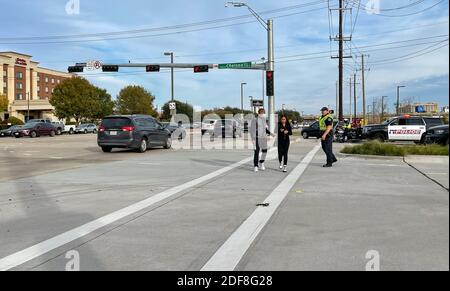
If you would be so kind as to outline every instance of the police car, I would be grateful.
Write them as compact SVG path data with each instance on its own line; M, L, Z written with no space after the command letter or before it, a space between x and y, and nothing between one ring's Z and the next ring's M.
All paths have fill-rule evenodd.
M427 117L404 115L405 116L396 117L388 120L381 124L364 126L362 135L364 139L378 140L382 142L387 141L412 141L418 143L423 143L425 138L425 134L429 128L443 124L442 119L435 117Z

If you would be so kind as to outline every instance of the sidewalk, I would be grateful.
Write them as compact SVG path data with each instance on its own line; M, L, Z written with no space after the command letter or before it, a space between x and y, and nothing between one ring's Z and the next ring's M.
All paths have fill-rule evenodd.
M324 155L319 153L305 173L288 196L261 236L239 265L240 270L364 270L367 262L365 255L370 250L378 251L381 258L381 270L449 270L449 196L447 191L400 160L365 159L356 157L344 157L331 169L323 169Z

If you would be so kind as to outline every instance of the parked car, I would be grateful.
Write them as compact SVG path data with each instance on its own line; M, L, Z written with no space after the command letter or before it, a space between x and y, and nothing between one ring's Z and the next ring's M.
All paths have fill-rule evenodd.
M53 121L49 119L31 119L25 124L42 123L48 123L54 125L54 126L56 130L56 135L61 135L64 131L64 123L57 121Z
M64 128L63 133L69 134L70 135L74 134L76 129L76 125L64 125Z
M206 119L202 121L201 129L202 135L207 134L205 133L211 134L214 132L215 126L218 121L217 119Z
M103 118L98 131L98 145L102 148L103 152L111 152L113 148L118 148L135 149L142 153L152 147L161 146L168 150L172 145L171 132L167 129L153 117L145 115L115 115Z
M14 133L14 137L18 138L26 136L33 138L41 136L45 136L45 135L53 137L56 135L56 130L57 130L54 125L50 123L40 122L31 122L33 123L28 123L23 126Z
M441 118L431 117L426 117L405 115L390 119L380 124L367 126L363 127L362 137L366 139L377 140L382 142L387 141L412 141L416 143L423 143L425 140L425 135L426 131L435 126L443 125L443 122Z
M319 139L321 136L320 126L318 121L317 121L308 126L309 127L305 127L301 130L301 134L304 139L309 139L310 137ZM335 130L337 125L338 125L338 121L335 120L333 125L333 129Z
M179 140L186 138L186 132L185 128L181 125L180 124L176 124L165 122L160 123L171 133L172 137L172 139L175 138Z
M449 125L447 124L448 125L443 125L430 128L426 133L425 138L425 143L430 144L436 143L437 144L445 145L449 145Z
M240 137L242 136L243 130L236 120L228 119L224 119L222 120L218 120L215 124L214 131L210 134L214 137L220 137L224 138L229 137L234 137L232 138Z
M92 133L96 134L98 130L97 131L97 126L94 124L81 124L75 128L75 133L81 133L85 134Z
M17 126L12 126L6 129L0 131L0 137L10 137L14 135L14 133L22 127L21 125L15 125Z

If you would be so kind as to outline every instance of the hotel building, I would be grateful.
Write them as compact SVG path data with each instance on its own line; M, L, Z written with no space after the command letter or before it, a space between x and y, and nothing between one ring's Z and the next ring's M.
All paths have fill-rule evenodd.
M9 101L8 112L0 112L0 117L6 119L12 116L20 119L26 122L29 114L29 119L46 119L57 120L53 113L54 108L49 102L52 96L54 88L65 79L73 76L72 74L39 67L39 63L32 60L32 56L27 55L15 52L0 52L0 71L2 74L3 83L0 87L0 95L6 95Z

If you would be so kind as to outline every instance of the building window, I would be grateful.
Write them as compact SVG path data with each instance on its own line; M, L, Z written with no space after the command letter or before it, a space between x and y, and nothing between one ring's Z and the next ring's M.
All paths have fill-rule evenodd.
M46 94L47 93L49 92L49 88L47 86L45 89Z
M54 92L54 88L52 88L51 92L52 90L52 95Z
M45 77L45 83L49 83L49 78L47 77Z
M16 83L16 89L22 90L23 88L23 84L21 82L17 82L19 83Z
M8 76L6 75L8 75L6 70L3 71L3 76L6 77Z
M55 79L53 77L51 80L52 85L53 84L55 84Z
M7 86L7 82L3 82L3 88L5 88L6 90Z
M58 84L60 84L60 80L58 78L57 83Z
M37 87L37 92L40 93L40 86Z
M21 93L17 93L16 96L16 100L23 100L23 94Z
M38 74L37 78L37 82L40 82L40 76Z
M21 72L17 72L16 75L16 79L23 79L23 73Z

